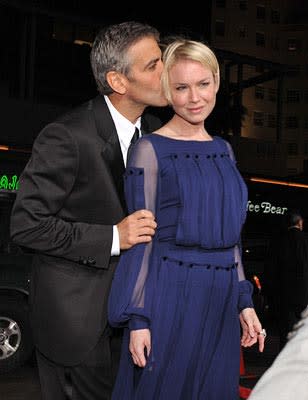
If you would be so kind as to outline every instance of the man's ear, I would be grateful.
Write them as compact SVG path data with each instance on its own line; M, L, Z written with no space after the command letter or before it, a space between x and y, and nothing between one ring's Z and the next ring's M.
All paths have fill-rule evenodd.
M109 71L106 76L107 81L110 86L113 90L115 92L119 94L125 94L126 92L127 86L126 88L127 81L126 77L122 74L116 71Z

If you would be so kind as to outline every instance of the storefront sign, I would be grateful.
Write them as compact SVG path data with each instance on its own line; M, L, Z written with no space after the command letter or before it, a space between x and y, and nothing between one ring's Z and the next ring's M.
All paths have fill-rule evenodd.
M10 176L6 175L0 175L0 191L1 189L10 190L18 190L19 182L17 175Z
M271 214L284 215L287 211L288 208L275 205L269 202L265 201L264 201L260 203L253 203L250 199L247 203L247 212L265 214Z

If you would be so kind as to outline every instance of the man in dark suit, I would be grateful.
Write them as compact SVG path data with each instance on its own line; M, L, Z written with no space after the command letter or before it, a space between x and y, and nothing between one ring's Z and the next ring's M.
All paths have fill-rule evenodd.
M286 221L287 229L282 234L277 236L272 242L269 249L269 260L266 273L266 285L267 289L278 325L280 340L280 349L282 349L286 343L288 334L296 323L300 320L302 312L308 304L308 246L307 239L303 231L304 220L301 214L298 210L289 210L286 216Z
M87 400L110 399L118 362L120 339L107 324L107 302L110 286L120 250L125 250L138 243L150 241L156 227L153 214L146 210L140 210L126 217L122 179L129 145L136 128L150 131L158 128L141 116L147 106L166 106L166 101L160 88L160 77L162 70L161 51L158 44L159 35L156 29L142 23L128 22L107 27L97 35L91 53L91 64L100 95L63 116L43 129L34 143L32 156L21 177L19 190L11 217L11 234L14 241L20 245L35 251L31 281L30 300L31 318L36 349L43 400Z

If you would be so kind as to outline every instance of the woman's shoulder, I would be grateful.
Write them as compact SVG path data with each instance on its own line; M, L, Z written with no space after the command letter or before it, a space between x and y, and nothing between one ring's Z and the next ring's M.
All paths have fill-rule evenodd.
M152 135L151 133L144 135L137 140L134 145L132 151L133 154L139 154L147 155L155 153L155 147L153 142Z
M143 134L141 138L137 142L139 146L142 146L142 148L147 148L152 149L158 146L159 146L159 136L156 132L153 132L149 133Z

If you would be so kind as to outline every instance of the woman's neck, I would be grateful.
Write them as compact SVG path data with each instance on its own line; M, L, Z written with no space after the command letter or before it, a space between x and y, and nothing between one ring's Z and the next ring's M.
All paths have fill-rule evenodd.
M170 137L179 139L188 140L198 140L202 141L207 140L212 140L212 137L208 133L205 128L203 122L199 124L192 124L184 120L173 117L173 118L157 131L157 133Z

